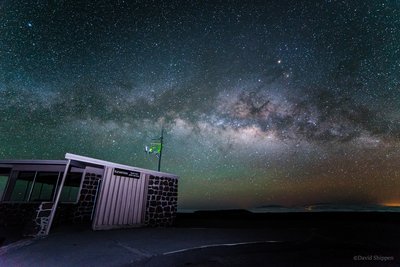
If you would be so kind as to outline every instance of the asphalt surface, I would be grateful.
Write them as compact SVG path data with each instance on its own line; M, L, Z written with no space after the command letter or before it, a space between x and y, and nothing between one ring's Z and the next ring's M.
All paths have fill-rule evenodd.
M301 223L294 221L277 222L255 227L241 223L239 227L220 228L210 227L206 228L181 226L166 228L142 228L101 231L93 231L87 228L61 227L57 228L46 238L25 243L20 247L13 248L0 255L0 266L143 266L395 266L400 267L400 228L398 222L384 221L340 221Z

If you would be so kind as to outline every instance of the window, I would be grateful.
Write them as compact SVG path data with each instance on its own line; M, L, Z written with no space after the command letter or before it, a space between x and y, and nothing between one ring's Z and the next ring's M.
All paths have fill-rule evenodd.
M67 175L61 194L60 198L60 202L75 202L78 200L78 196L82 177L82 173L81 173L72 172Z
M22 202L31 202L54 201L56 195L62 179L63 173L57 171L53 172L43 171L38 172L34 171L19 171L14 184L11 184L12 190L10 196L7 192L7 201ZM61 193L60 200L62 202L76 202L78 199L79 192L82 179L82 172L70 172L67 176ZM0 198L3 192L8 180L8 176L3 176L6 178L2 178L2 173L0 167Z
M27 201L27 200L29 196L36 173L37 172L27 172L23 171L19 173L13 189L10 199L12 201Z
M31 195L30 200L31 201L52 201L54 196L55 192L56 185L59 178L59 172L38 172L35 181Z
M0 201L1 201L6 188L9 177L10 171L10 169L6 168L0 168Z

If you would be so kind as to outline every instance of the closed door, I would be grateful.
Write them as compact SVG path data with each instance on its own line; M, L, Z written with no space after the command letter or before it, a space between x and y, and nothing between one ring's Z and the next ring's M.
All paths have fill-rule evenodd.
M143 173L137 173L137 176L131 177L118 170L106 166L103 180L100 191L97 198L96 209L92 227L96 230L129 227L135 227L143 225L144 219L147 195L147 175Z

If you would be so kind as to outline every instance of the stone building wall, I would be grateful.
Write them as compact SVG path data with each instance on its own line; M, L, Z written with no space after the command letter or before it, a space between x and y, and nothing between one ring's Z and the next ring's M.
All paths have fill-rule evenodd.
M73 223L90 223L91 219L92 212L95 204L95 200L97 189L100 184L100 182L102 175L87 172L84 179L78 202L73 212Z
M172 224L175 219L177 210L178 180L173 178L153 176L151 175L149 178L145 217L145 225L152 226L167 226ZM45 235L53 202L43 202L39 203L0 203L0 225L4 227L11 226L17 226L22 228L24 236L41 236ZM74 204L70 203L59 203L56 214L54 224L66 222L81 223L89 223L95 203L96 192L100 184L102 176L98 174L90 173L86 173L82 186L78 203Z
M42 202L38 208L36 210L36 215L33 220L33 226L31 231L25 233L26 235L35 236L45 236L49 221L50 214L54 203L52 202Z
M40 236L44 235L47 228L48 222L49 217L53 203L51 202L44 202L40 203L0 203L0 224L4 227L21 227L21 235L26 236Z
M171 225L174 221L176 216L177 208L178 182L178 180L174 178L154 176L150 175L149 179L147 199L145 220L145 224L149 226L166 226Z
M51 211L54 202L28 203L4 203L0 203L0 225L3 227L17 227L21 229L23 236L44 236L47 228ZM80 196L77 204L67 203L59 203L56 213L55 220L53 224L57 225L65 222L82 223L89 223L92 213L97 188L100 183L101 175L90 173L86 173L84 179Z
M0 225L5 226L21 226L25 225L27 221L33 218L36 214L37 209L41 203L6 203L4 202L0 204Z

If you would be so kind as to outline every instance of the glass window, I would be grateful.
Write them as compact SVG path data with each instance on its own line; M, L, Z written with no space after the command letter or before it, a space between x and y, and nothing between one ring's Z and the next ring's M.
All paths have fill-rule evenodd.
M55 193L55 188L59 177L59 173L57 172L38 172L35 181L30 199L30 201L52 201Z
M82 177L82 173L78 173L74 172L68 174L61 193L60 200L62 202L76 202L78 198L79 191Z
M0 168L0 201L1 201L6 188L10 172L10 169L6 168Z
M29 196L30 191L32 187L33 181L35 177L36 172L27 172L23 171L19 173L13 189L10 199L12 201L26 201Z
M19 172L10 196L6 200L18 202L28 201L32 202L53 201L61 182L63 173L55 172L20 171ZM78 172L68 173L61 193L60 200L62 202L77 202L82 178L82 173ZM2 178L1 167L0 169L0 198L3 193L6 183L7 185L8 175Z

